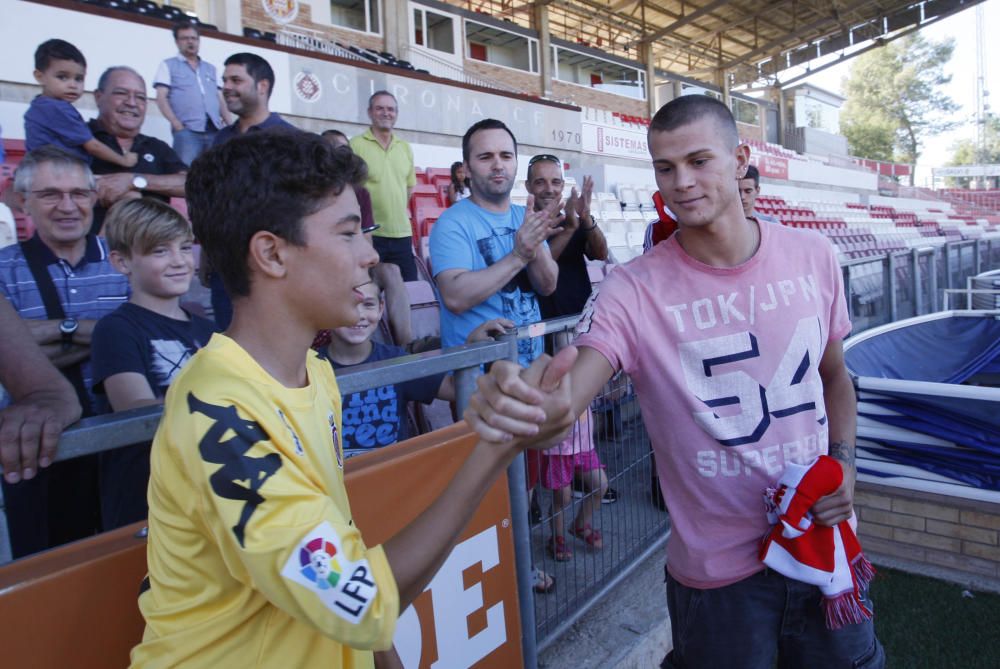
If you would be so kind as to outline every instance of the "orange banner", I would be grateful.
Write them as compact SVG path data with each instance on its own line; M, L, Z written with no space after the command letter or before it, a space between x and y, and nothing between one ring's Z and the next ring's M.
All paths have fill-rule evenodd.
M43 669L127 667L129 651L141 638L144 625L137 607L138 588L146 569L145 541L135 536L144 525L140 523L0 567L0 640L5 666ZM453 551L427 588L400 617L395 640L406 669L425 669L434 666L459 669L522 668L520 626L509 506L505 476L500 479L488 493ZM471 450L475 439L463 423L348 461L346 479L353 515L369 546L379 544L410 522L440 494Z

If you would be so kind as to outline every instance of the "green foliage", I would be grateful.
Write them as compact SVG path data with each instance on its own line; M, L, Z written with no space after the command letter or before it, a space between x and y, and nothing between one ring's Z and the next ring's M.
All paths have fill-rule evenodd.
M952 129L955 124L949 118L959 106L940 90L952 78L943 71L954 50L954 41L932 42L915 33L863 54L856 59L845 82L846 102L841 114L841 132L847 137L852 153L860 157L910 163L915 163L920 154L921 139Z
M985 146L980 156L974 139L963 139L952 146L953 156L948 164L953 166L981 164L995 164L1000 163L1000 117L991 114L986 118L985 133ZM947 180L949 186L970 187L972 178L962 177Z

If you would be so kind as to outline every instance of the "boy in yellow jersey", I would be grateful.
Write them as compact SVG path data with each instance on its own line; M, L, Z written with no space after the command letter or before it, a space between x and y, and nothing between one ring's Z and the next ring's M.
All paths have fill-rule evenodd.
M144 638L131 654L133 667L343 668L401 666L391 644L397 617L428 584L491 484L518 452L507 443L479 443L441 497L410 525L381 546L367 547L354 524L343 481L341 399L331 367L308 348L318 330L355 324L369 270L379 259L362 232L359 208L352 186L364 180L364 163L345 149L334 149L314 134L259 132L237 138L200 156L188 173L187 196L195 234L232 297L235 314L229 330L212 338L177 375L166 396L164 416L152 447L149 498L148 572L138 602L147 623ZM552 365L542 385L554 391L531 407L495 421L528 422L533 434L554 398L569 406L562 378L569 365Z

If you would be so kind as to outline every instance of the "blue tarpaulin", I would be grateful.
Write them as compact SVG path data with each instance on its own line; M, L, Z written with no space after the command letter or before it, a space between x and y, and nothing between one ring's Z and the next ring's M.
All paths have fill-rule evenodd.
M865 436L880 446L867 451L891 461L920 468L979 488L1000 490L1000 388L976 388L974 392L955 391L976 374L1000 372L1000 320L988 314L956 314L946 317L902 321L883 331L860 336L856 342L849 341L845 349L847 368L856 376L863 394L858 413L887 427L897 428L900 436L912 431L948 442L944 447L913 443L912 439ZM892 380L888 382L865 382L871 379Z

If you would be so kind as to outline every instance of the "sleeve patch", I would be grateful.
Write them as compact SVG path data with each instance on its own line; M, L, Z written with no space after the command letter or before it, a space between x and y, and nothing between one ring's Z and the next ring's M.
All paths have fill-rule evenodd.
M365 558L355 562L348 560L342 549L342 543L338 534L328 522L324 521L307 533L289 557L281 572L283 577L312 591L325 607L351 624L360 623L378 591L369 563Z

